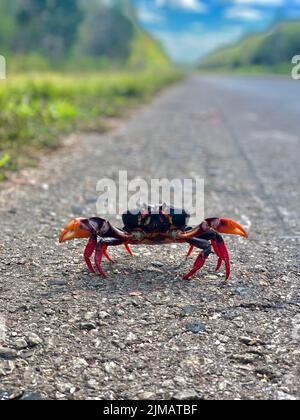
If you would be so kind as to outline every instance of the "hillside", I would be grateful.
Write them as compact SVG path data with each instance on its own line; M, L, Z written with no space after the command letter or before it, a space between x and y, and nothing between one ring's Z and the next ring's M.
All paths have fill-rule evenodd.
M282 72L289 71L291 60L293 56L300 53L300 21L294 21L290 22L283 22L271 28L268 32L249 36L246 37L234 45L214 52L203 59L200 64L200 69L229 70L250 70L261 71Z
M140 27L135 16L135 9L130 2L130 10L124 13L124 7L126 0L111 2L112 7L107 7L105 0L91 0L87 2L80 0L67 0L63 2L56 0L49 2L37 0L27 0L26 4L20 0L15 0L13 7L9 0L0 0L0 51L6 58L9 72L56 71L67 71L100 70L132 68L142 69L152 67L165 67L169 65L168 60L160 45L147 34ZM67 14L69 19L64 19Z
M80 0L53 1L27 0L25 5L19 0L11 7L9 0L0 0L0 53L6 57L8 78L0 83L0 181L6 177L10 171L29 165L35 164L40 151L44 153L59 146L63 136L71 131L88 130L103 130L107 118L119 116L130 108L148 99L165 85L177 81L181 76L172 66L159 43L139 27L135 20L122 13L122 9L117 7L106 7L104 1L94 0L85 3ZM36 32L39 36L35 43ZM68 19L63 18L68 12ZM9 32L6 23L10 28Z

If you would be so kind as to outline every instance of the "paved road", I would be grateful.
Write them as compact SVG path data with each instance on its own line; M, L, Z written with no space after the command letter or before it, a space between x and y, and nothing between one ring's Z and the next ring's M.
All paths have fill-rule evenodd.
M34 392L48 398L178 398L189 397L210 399L247 398L293 399L299 397L299 346L300 338L299 253L299 143L300 83L278 78L193 77L167 90L105 135L87 134L71 138L63 149L53 156L43 158L39 169L25 172L2 190L0 197L1 235L0 242L0 313L2 320L2 342L0 352L1 390L13 392ZM183 282L180 277L192 265L192 260L184 262L185 246L135 249L136 259L131 259L122 249L111 251L117 261L112 267L105 267L110 274L108 281L88 274L82 260L83 243L73 243L62 247L57 244L57 236L61 227L72 215L95 215L95 182L104 176L117 178L119 169L127 169L130 176L184 178L196 175L206 178L206 215L230 216L240 221L250 230L250 239L226 238L233 260L233 276L229 285L224 285L223 274L214 275L214 256L203 270L189 282Z

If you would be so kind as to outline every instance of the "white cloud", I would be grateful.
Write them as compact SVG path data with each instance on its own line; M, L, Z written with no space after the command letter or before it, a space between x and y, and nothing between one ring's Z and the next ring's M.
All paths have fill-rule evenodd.
M285 4L285 0L234 0L234 3L242 5L259 6L269 6L273 7L280 6L284 4Z
M232 42L238 39L244 32L243 27L237 25L220 29L215 31L210 31L200 25L193 25L190 30L184 31L166 31L160 30L154 31L154 35L160 40L171 57L176 62L182 63L195 64L199 59L215 49Z
M140 5L137 9L137 14L140 21L147 24L156 24L165 22L165 17L161 15L158 11L148 8L144 5Z
M160 7L168 6L169 7L176 8L184 10L189 11L200 13L203 13L207 11L207 7L204 2L203 2L199 0L156 0L156 5Z
M235 6L230 8L225 11L225 18L230 19L234 19L248 21L253 21L262 19L264 16L262 12L256 9L248 7L239 6Z

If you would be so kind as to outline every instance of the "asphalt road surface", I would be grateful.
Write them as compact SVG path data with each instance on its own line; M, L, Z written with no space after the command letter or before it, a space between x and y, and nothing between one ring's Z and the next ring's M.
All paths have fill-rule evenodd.
M0 396L37 394L44 398L69 399L168 399L172 398L219 399L299 399L300 332L299 197L300 174L299 161L300 82L278 78L212 77L194 76L166 90L151 102L116 124L116 128L105 134L83 134L69 138L64 148L50 157L43 157L39 169L25 171L3 186L0 196L1 235L0 240ZM188 282L180 277L189 270L194 259L184 260L187 246L136 247L134 260L122 248L111 251L116 264L104 263L110 278L104 279L90 275L82 260L83 242L75 242L61 246L56 242L60 229L72 216L95 216L96 182L105 176L117 179L119 169L128 170L129 177L158 178L188 178L196 175L205 178L205 215L231 217L241 222L250 233L249 241L238 237L225 237L232 256L232 278L229 284L224 283L224 270L215 275L215 256L211 256L204 269Z

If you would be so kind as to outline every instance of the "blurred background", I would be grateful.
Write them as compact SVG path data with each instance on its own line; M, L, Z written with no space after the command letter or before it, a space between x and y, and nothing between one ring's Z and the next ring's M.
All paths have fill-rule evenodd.
M151 0L135 0L139 20L146 29L154 36L159 39L173 61L193 67L232 69L278 72L290 71L291 56L300 51L300 0Z
M7 68L7 80L0 80L0 179L5 179L10 172L27 165L34 165L39 152L55 148L60 144L61 135L77 128L99 130L104 128L103 119L121 115L129 106L146 100L162 87L183 77L186 72L194 71L201 72L279 73L290 75L292 57L300 51L300 0L62 0L0 0L0 55L5 57Z

